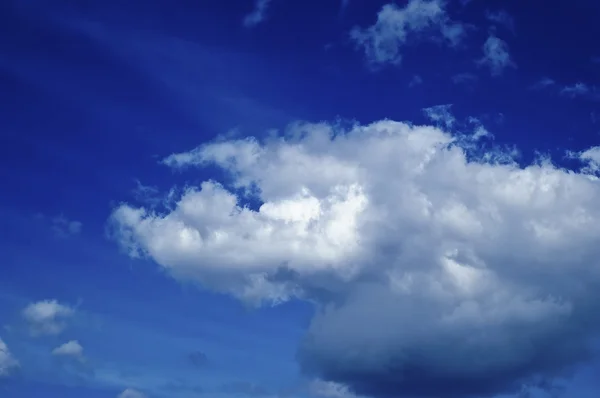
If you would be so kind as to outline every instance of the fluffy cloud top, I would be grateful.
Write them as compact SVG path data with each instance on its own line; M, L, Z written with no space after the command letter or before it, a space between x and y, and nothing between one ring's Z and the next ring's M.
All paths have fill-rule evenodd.
M71 307L59 303L55 300L45 300L30 304L24 309L22 314L25 320L29 323L32 334L46 334L55 335L61 333L66 326L66 320L73 315L74 311Z
M19 366L18 361L14 358L5 342L0 338L0 378L4 377L9 376L12 371Z
M516 64L512 60L509 51L508 44L503 40L491 34L483 45L483 50L484 54L482 58L478 60L478 64L488 66L493 76L500 76L507 67L516 68Z
M70 340L72 341L67 342L56 348L51 353L56 356L69 357L82 361L84 360L83 352L83 348L78 341L74 340Z
M402 59L401 49L407 42L411 36L426 35L434 39L442 39L448 44L453 46L458 44L464 35L464 28L461 24L450 21L444 9L445 3L439 0L410 0L404 8L392 3L383 6L379 12L375 24L367 28L355 27L350 34L351 38L359 48L363 50L368 62L373 68L386 64L400 64Z
M544 159L524 167L510 160L510 154L482 152L442 129L385 120L364 126L356 125L348 130L326 124L294 124L281 136L260 142L253 138L215 142L166 158L164 163L178 169L217 165L230 176L221 184L211 180L185 190L161 212L124 204L115 209L111 219L115 237L131 255L149 257L174 276L252 302L277 302L296 297L316 302L317 313L300 348L299 359L305 372L359 395L432 397L481 396L516 390L540 377L559 375L590 355L592 339L600 329L600 185L591 170L567 171Z
M147 396L143 393L134 389L128 388L127 389L120 393L117 397L118 398L147 398Z

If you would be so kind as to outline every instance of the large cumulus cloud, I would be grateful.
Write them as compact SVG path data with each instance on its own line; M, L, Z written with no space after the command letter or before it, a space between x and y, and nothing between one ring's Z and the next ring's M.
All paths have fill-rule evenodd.
M300 298L316 302L317 313L300 348L299 359L305 371L321 379L345 385L358 395L438 397L489 395L519 389L522 384L566 373L573 365L588 358L599 326L600 244L600 189L591 158L580 153L581 171L564 170L543 159L524 167L511 160L510 153L482 150L475 138L455 135L430 126L416 126L391 120L346 129L326 124L293 124L284 134L261 141L253 139L221 140L166 158L163 163L177 169L217 165L228 175L221 183L211 180L170 195L163 212L124 204L115 209L111 221L115 237L132 256L148 256L178 279L195 281L204 286L255 304Z

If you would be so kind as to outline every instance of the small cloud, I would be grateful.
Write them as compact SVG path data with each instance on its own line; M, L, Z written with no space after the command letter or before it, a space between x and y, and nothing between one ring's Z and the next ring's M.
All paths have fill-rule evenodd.
M413 87L419 85L423 83L423 79L418 75L414 75L411 79L409 83L409 87Z
M375 24L367 28L356 27L351 30L350 37L355 43L358 48L363 50L370 67L376 68L386 64L399 65L402 59L401 49L407 42L411 35L428 31L432 34L433 40L441 38L450 46L456 46L465 34L465 30L462 24L450 21L444 8L445 3L439 0L410 0L403 9L394 3L384 5L379 12Z
M19 362L15 359L7 346L0 337L0 378L6 377L10 375L13 371L19 367Z
M208 359L207 355L203 352L199 351L194 351L188 355L188 359L191 364L196 367L205 367L208 363Z
M514 34L516 31L514 18L504 10L493 11L487 10L485 15L488 20L493 23L504 26Z
M66 357L70 357L76 359L80 361L84 361L83 348L77 340L72 340L56 348L51 353L56 356Z
M56 335L61 333L66 326L66 319L70 317L74 314L74 309L66 305L58 303L57 300L45 300L30 304L23 310L22 316L29 324L32 335L46 334L51 335Z
M504 70L509 67L516 68L516 64L511 59L509 51L508 44L504 41L495 36L490 35L483 46L484 56L476 62L480 65L484 65L489 66L492 76L498 76L502 74Z
M245 16L243 20L243 25L248 28L253 27L265 21L267 17L267 11L270 4L272 0L256 0L253 11Z
M473 134L469 137L473 141L477 141L485 137L492 138L493 140L494 136L494 135L486 129L478 118L474 117L470 117L466 120L471 124L475 126L474 127Z
M126 389L117 396L117 398L147 398L147 396L143 393L137 390L129 388Z
M471 73L461 73L454 75L452 78L453 83L456 84L470 84L476 82L478 78L477 76Z
M566 86L561 90L561 94L572 98L589 94L592 91L589 86L581 82L572 85Z
M65 238L76 235L80 234L82 229L82 223L78 221L70 220L61 215L54 217L51 221L53 230L56 236L61 238Z
M548 77L543 77L537 82L531 86L531 89L537 90L541 90L550 87L555 86L556 82L552 79Z
M350 391L348 387L340 383L328 381L318 379L311 382L309 386L309 391L312 395L316 397L329 398L354 398L357 396Z
M422 109L423 111L427 118L428 118L435 123L439 124L443 124L446 128L451 128L455 121L455 117L451 114L450 110L453 104L446 104L442 105L438 105Z
M593 174L600 172L600 146L596 146L581 152L568 152L568 156L572 158L578 159L582 162L586 164L586 168L585 166L581 171Z

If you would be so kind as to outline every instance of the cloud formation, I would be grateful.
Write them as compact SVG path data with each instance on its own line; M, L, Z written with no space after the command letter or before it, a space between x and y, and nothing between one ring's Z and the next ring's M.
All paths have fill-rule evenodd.
M445 3L439 0L410 0L403 9L394 3L384 5L377 15L377 20L374 25L366 28L356 27L351 30L350 36L358 48L364 52L368 64L373 68L377 68L386 64L399 65L402 60L401 51L411 37L416 38L425 36L434 40L441 40L451 46L456 46L465 34L465 30L462 24L451 21L445 11Z
M428 118L437 125L445 126L447 128L451 128L456 120L451 111L452 104L446 104L442 105L438 105L422 109L423 111L427 118Z
M342 384L330 381L325 381L318 379L311 381L309 387L309 391L312 395L316 397L329 398L356 398L356 396L350 391L348 387Z
M572 98L586 95L592 91L589 86L581 82L579 82L574 84L566 86L561 89L561 94Z
M56 300L45 300L29 304L22 312L23 318L29 323L30 329L32 334L37 335L43 334L54 335L60 334L66 326L66 320L74 314L74 309L66 305L61 304Z
M82 223L78 221L73 220L69 220L62 215L52 218L52 228L57 237L64 238L71 236L80 234L82 229Z
M592 354L591 341L600 330L600 184L588 166L595 155L582 156L582 170L568 172L545 159L523 167L512 160L512 152L483 148L439 127L419 126L387 120L345 129L337 125L295 123L279 136L260 141L252 138L214 142L166 158L163 164L193 173L195 167L218 166L229 176L222 184L212 180L183 190L161 211L125 204L115 209L111 219L114 237L131 256L151 258L176 279L194 281L207 288L232 295L252 304L275 303L296 297L314 302L318 308L297 356L306 374L347 387L353 394L377 396L450 397L488 396L520 389L522 384L538 383L538 378L561 375Z
M0 338L0 378L9 376L13 370L19 367L19 363L13 356L5 342Z
M516 64L512 60L509 51L508 44L503 40L491 34L483 45L484 56L476 62L480 65L489 66L492 76L498 76L502 74L506 68L516 68Z
M77 340L72 340L59 346L55 348L52 352L53 355L63 357L69 357L80 361L84 361L83 348Z
M117 396L117 398L147 398L147 396L143 393L137 390L129 388L126 389Z
M253 27L265 21L267 17L267 11L270 4L272 0L256 0L253 11L245 16L243 20L243 25L248 28Z
M423 84L423 80L420 75L414 75L409 82L408 86L411 87L415 87L415 86Z
M552 79L547 77L543 77L545 78L542 78L537 82L530 87L535 90L540 90L555 86L556 82Z
M454 84L470 84L475 82L479 79L476 75L469 73L460 73L453 76L452 75L452 80Z

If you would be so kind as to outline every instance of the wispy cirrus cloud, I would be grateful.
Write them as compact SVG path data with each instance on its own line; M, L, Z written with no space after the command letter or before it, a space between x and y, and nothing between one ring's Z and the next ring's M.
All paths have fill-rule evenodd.
M508 44L503 40L491 34L483 45L483 57L477 61L478 64L486 66L490 69L492 76L499 76L508 68L517 68L516 64L512 61L509 50Z
M419 75L414 75L410 80L408 86L410 87L414 87L423 84L423 80L421 76Z
M540 90L556 86L556 84L555 80L548 77L543 77L538 81L531 86L530 88L536 90Z
M564 86L560 91L561 95L573 98L583 96L590 94L594 90L586 84L581 82L576 83L571 85Z
M466 72L464 73L459 73L455 75L452 76L452 80L454 84L470 84L475 83L478 79L477 75L470 73Z
M451 128L456 120L451 111L452 104L444 104L442 105L438 105L422 109L424 113L428 119L435 123L443 126L447 128Z
M456 46L461 40L465 34L465 27L460 23L451 21L445 10L445 2L438 0L411 0L403 8L393 3L384 5L377 15L377 21L373 25L366 28L356 27L351 30L350 35L356 46L363 51L369 66L375 69L387 64L398 65L402 62L402 49L413 37L417 39L416 33L427 34L430 40L441 40L451 46Z
M268 15L267 16L268 9L272 0L256 0L255 2L253 11L246 15L243 20L243 25L248 28L253 27L263 22L267 19Z

